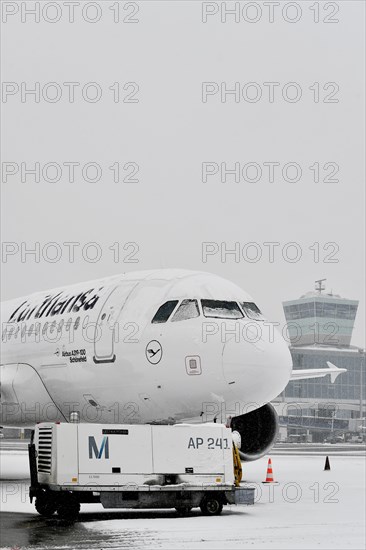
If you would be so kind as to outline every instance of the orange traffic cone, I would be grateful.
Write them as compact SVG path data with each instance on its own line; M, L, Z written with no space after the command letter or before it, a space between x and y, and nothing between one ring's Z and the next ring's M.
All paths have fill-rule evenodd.
M271 458L269 458L268 461L267 472L266 476L266 480L261 483L278 483L274 481Z

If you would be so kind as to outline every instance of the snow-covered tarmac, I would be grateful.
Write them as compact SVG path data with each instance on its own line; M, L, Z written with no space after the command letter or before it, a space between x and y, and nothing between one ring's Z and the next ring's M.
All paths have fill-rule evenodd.
M329 549L342 548L357 549L365 548L365 458L360 456L330 456L331 471L323 471L325 456L272 456L275 479L280 483L274 486L264 485L260 482L265 478L267 458L243 465L245 481L257 487L256 504L249 507L225 507L220 517L203 517L198 509L193 510L189 517L181 518L172 510L152 511L108 511L95 504L82 505L79 521L74 524L64 525L56 517L46 520L38 515L28 500L27 455L23 452L2 451L1 456L1 548L32 548L92 549L97 548L226 549L256 548L267 549Z

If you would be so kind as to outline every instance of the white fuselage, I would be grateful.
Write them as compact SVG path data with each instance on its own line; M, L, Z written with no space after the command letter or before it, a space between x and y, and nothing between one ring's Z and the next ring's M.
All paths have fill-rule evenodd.
M138 423L145 422L170 422L202 415L205 420L219 419L225 421L227 416L236 416L261 406L277 396L290 380L292 362L288 347L282 337L263 321L245 316L235 319L205 316L201 300L253 303L251 297L236 285L212 274L179 270L156 270L130 273L38 293L2 304L1 408L0 425L31 426L40 421L67 421L71 411L79 411L82 422ZM194 301L197 312L191 319L174 316L184 299ZM167 322L152 322L159 308L168 301L174 307Z

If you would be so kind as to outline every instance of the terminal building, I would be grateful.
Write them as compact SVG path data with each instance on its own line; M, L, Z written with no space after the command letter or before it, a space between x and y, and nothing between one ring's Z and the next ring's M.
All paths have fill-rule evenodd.
M329 375L324 377L290 382L275 403L280 416L280 438L289 441L321 442L326 441L360 441L365 438L365 417L366 393L364 388L365 378L365 350L350 344L359 301L342 298L338 295L325 292L325 278L316 282L315 291L309 292L295 300L283 302L283 306L287 324L294 369L326 368L328 361L341 368L346 368L347 372L339 375L333 384Z

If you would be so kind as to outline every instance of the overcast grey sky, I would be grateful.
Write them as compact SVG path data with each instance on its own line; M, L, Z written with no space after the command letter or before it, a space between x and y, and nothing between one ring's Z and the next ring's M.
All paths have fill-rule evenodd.
M108 2L75 4L73 17L64 2L54 2L47 12L40 11L39 22L23 8L34 8L34 2L3 2L2 45L3 114L2 131L2 239L9 254L2 257L2 299L120 272L163 267L175 267L211 271L236 282L252 295L270 320L284 322L281 301L296 298L313 288L315 279L327 278L327 290L361 301L352 344L364 346L364 18L365 4L360 1L279 3L238 3L241 12L222 21L221 2L120 2ZM29 255L22 259L21 250L34 248L36 241L45 252L37 259ZM220 166L240 168L239 182L232 173L222 183ZM62 256L56 263L49 260L57 249L46 244L55 241ZM69 261L69 249L64 242L76 242L74 263ZM210 243L211 255L202 260L203 243ZM40 182L28 170L38 162ZM219 254L236 246L241 256ZM103 256L96 262L90 261L97 247ZM275 242L273 262L269 257L270 244ZM236 94L219 94L236 86ZM39 97L25 92L38 87ZM202 170L214 172L203 181ZM120 260L116 256L116 242L120 243ZM273 182L269 178L270 165L274 171ZM69 174L74 161L74 182Z

